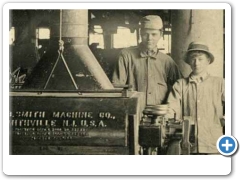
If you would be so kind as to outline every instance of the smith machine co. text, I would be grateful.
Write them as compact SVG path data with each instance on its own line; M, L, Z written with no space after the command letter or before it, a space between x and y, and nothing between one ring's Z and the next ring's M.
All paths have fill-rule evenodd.
M17 111L15 112L10 112L10 125L13 129L13 135L17 137L22 137L26 138L27 137L31 140L64 140L71 139L79 137L84 137L89 136L89 133L91 133L90 129L99 128L104 128L104 129L108 128L108 122L117 118L109 112L101 112L94 114L94 112L65 112L55 111L51 112L41 111Z
M16 112L10 112L10 125L13 127L54 127L58 126L65 127L107 127L105 120L115 119L115 115L114 117L110 112L99 112L96 117L95 117L93 112L58 112L60 111L54 112L50 112L50 116L44 111L18 111Z

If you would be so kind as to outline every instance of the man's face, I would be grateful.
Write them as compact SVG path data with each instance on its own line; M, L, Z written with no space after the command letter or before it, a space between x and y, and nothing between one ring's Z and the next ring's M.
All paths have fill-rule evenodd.
M146 49L151 50L155 48L156 47L159 40L161 36L161 34L160 30L150 29L143 29L141 30L141 34L142 42L143 44Z
M189 55L188 60L193 72L193 74L197 75L202 73L208 70L207 69L207 68L210 63L210 59L209 59L208 55L202 52L191 52Z

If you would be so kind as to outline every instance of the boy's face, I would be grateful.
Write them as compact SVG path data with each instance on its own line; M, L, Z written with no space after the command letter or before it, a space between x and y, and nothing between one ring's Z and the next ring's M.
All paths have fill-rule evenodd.
M207 69L207 68L210 63L210 60L207 54L203 52L191 52L188 57L188 60L190 65L193 72L193 74L197 75L202 73L208 70Z
M161 34L160 30L152 29L142 29L141 32L142 43L143 43L146 49L151 50L155 48L156 47L159 40L161 36Z

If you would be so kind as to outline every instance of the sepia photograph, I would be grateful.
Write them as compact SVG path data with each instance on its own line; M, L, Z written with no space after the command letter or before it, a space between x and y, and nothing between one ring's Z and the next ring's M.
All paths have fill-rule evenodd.
M5 152L8 158L19 164L18 158L26 158L27 166L43 160L49 159L45 169L52 163L56 164L55 170L50 173L56 172L66 174L64 169L58 172L56 167L61 165L60 161L73 165L74 159L88 164L93 161L93 167L102 167L91 174L118 174L121 165L120 161L127 164L123 169L128 169L136 165L135 169L126 174L144 175L144 165L148 164L153 166L148 172L155 174L172 174L171 166L173 162L178 163L196 161L210 161L202 170L203 174L228 174L230 169L221 170L231 164L231 159L224 157L237 152L237 139L226 139L231 132L231 59L225 62L226 57L231 57L231 8L225 4L211 5L204 4L194 5L161 5L157 3L153 6L141 4L132 9L126 8L120 2L118 7L112 4L108 7L89 4L63 4L54 6L51 2L48 7L38 5L25 6L9 5L4 9L8 30L5 38L9 35L7 67L3 69L8 72L7 83L9 87L8 92L9 104L6 105L8 112L7 136L8 146ZM177 170L173 174L197 174L200 169L191 167L191 171L183 170L184 165ZM75 173L89 174L90 170L82 163L81 166L85 171ZM225 164L219 169L210 169L215 164ZM161 172L153 170L162 167L166 164ZM101 171L104 167L101 162L107 163L107 168ZM161 165L155 165L156 161L163 161ZM154 155L155 160L150 156L142 155ZM74 166L70 173L78 166Z
M42 10L10 10L9 32L10 60L9 64L10 108L10 154L37 155L65 154L70 155L80 154L107 155L164 155L219 154L216 145L218 138L224 134L224 105L225 101L224 60L224 10L139 10L122 10L116 9L106 10L76 9Z

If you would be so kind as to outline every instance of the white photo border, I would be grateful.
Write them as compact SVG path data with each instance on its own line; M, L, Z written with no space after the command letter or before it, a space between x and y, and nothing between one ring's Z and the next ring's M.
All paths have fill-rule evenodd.
M221 155L197 156L144 156L100 155L69 156L63 155L56 155L52 156L48 155L43 156L39 155L35 156L26 155L9 155L9 77L8 79L9 71L9 38L8 40L9 32L9 9L75 9L79 6L79 9L117 9L149 9L156 9L156 7L161 7L161 9L225 9L225 58L229 60L225 62L226 96L225 109L226 126L225 135L231 135L231 49L231 6L226 3L127 3L127 7L125 3L8 3L3 6L3 172L8 175L228 175L231 171L231 157L225 157Z

